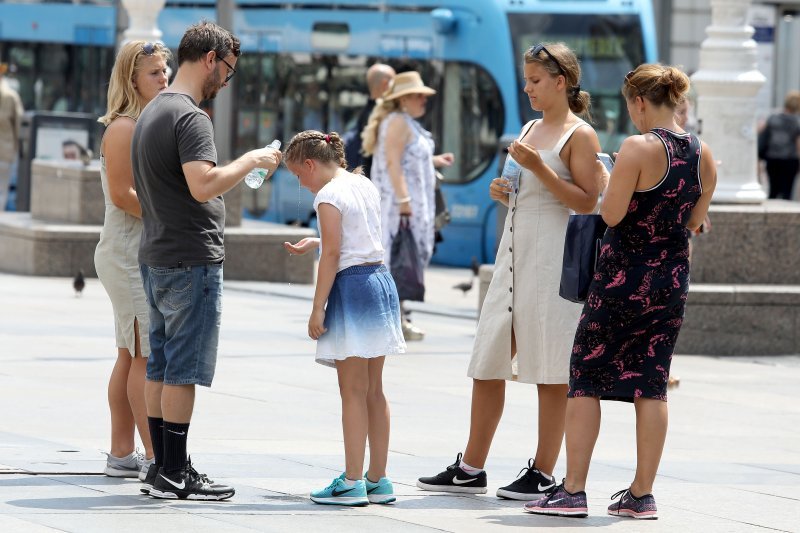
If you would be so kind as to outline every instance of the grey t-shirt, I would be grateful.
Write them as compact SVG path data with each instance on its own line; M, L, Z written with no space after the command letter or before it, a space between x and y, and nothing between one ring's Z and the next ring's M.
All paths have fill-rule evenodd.
M785 113L780 113L772 116L768 119L766 127L768 128L768 142L766 154L766 159L773 159L798 160L797 138L800 136L800 120L796 115Z
M208 161L216 165L217 160L212 123L208 115L198 107L189 95L177 93L161 93L147 105L138 119L132 141L132 162L135 185L142 210L143 228L138 258L140 263L156 267L175 267L218 263L224 260L223 232L225 220L224 199L220 196L201 204L192 197L181 165L192 161Z

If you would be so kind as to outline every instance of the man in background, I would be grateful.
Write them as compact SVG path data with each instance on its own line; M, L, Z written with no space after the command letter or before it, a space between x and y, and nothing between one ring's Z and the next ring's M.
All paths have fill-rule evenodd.
M9 66L5 63L0 63L0 211L4 211L7 203L12 166L16 160L19 150L21 122L24 110L18 93L7 84L4 76Z
M362 141L361 134L367 124L370 115L376 104L376 100L382 96L392 85L395 75L394 69L388 65L380 63L375 63L367 71L366 78L369 95L369 99L366 105L361 111L353 128L344 135L345 149L345 157L348 164L348 168L353 169L359 166L363 167L364 174L369 178L373 156L365 156L362 152Z

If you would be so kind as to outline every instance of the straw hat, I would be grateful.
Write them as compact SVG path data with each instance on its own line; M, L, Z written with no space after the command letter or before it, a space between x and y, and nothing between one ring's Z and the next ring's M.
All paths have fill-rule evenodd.
M419 73L415 71L408 71L396 75L393 84L383 97L383 101L390 101L403 96L411 94L420 94L431 95L436 94L435 90L424 85Z

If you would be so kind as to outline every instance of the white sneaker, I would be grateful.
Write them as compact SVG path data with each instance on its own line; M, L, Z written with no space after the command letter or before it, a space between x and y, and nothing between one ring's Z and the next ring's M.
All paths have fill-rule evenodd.
M141 468L138 475L138 479L141 481L145 481L148 472L151 465L154 464L155 459L154 457L148 460L143 458L143 462L142 460Z
M107 452L107 463L103 474L112 477L138 478L142 467L143 456L137 450L122 458L116 457Z

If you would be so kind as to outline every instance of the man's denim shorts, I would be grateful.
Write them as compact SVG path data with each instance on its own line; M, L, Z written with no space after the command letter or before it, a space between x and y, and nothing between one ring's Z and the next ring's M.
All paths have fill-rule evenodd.
M173 268L150 267L142 264L140 268L146 297L148 301L150 321L149 333L151 353L147 363L146 380L172 385L195 384L205 386L211 386L215 370L221 317L223 277L222 264L201 265Z

